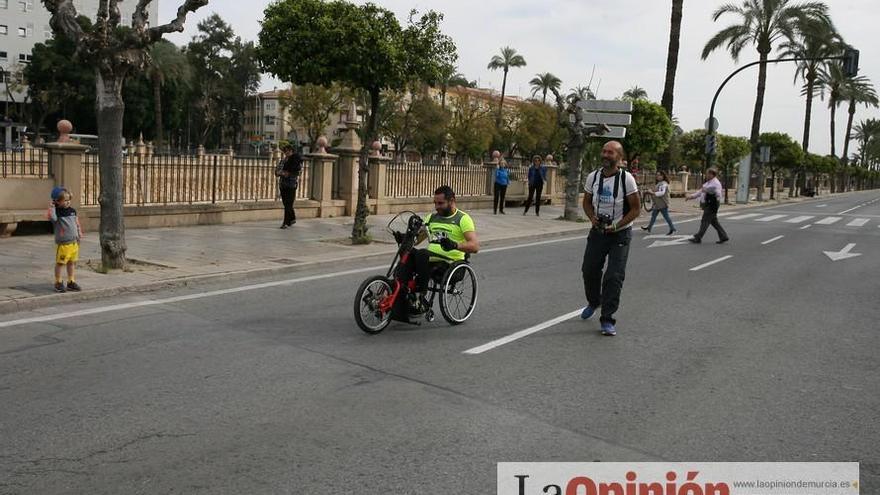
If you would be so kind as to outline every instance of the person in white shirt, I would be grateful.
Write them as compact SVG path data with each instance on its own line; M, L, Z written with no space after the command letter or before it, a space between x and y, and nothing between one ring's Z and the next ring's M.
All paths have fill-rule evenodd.
M722 244L729 241L729 236L720 224L717 217L723 190L721 183L717 178L718 171L714 168L707 169L708 180L704 183L700 190L691 195L687 196L686 200L699 199L703 214L699 231L689 240L693 243L701 243L703 237L708 229L709 225L713 226L716 230L719 237L718 244Z
M584 185L585 194L583 202L583 208L592 225L583 257L582 272L587 305L580 316L588 320L601 305L600 325L602 334L610 336L616 335L614 314L618 308L624 279L633 222L640 214L640 203L638 186L633 176L620 167L624 153L622 145L616 141L611 141L602 146L602 167L587 176ZM606 259L608 266L602 274Z
M656 183L654 191L646 191L646 195L652 195L654 199L652 206L651 218L647 226L641 226L642 230L645 230L650 233L658 214L662 214L670 229L666 235L671 235L677 231L669 215L668 210L670 194L668 181L668 177L664 171L658 171L656 175Z

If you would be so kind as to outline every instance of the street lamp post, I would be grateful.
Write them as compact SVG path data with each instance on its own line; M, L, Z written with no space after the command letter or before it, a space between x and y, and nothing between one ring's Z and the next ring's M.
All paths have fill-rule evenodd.
M711 167L715 151L715 147L709 145L710 139L714 142L717 125L713 125L716 104L721 92L728 82L735 76L746 69L762 63L761 61L756 61L745 65L732 72L721 84L718 88L713 98L710 108L709 118L707 122L707 142L706 151L705 168ZM849 77L854 77L858 72L859 51L854 49L849 48L844 51L844 55L831 57L804 57L782 58L770 60L763 63L773 63L802 61L842 60L844 63L844 68L845 74ZM727 171L728 166L725 164L724 190L725 192L725 203L728 203L728 189L729 179ZM748 194L746 194L746 203L748 200ZM751 174L745 174L747 178Z

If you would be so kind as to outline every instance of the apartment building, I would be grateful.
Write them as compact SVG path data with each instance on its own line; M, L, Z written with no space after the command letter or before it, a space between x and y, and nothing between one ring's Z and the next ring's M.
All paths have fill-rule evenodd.
M50 15L40 0L0 0L0 69L3 69L4 76L0 76L0 103L8 100L5 73L16 72L16 65L30 63L33 45L43 42L53 37L49 21ZM94 19L97 15L99 0L73 0L78 13ZM137 0L120 0L119 5L123 22L129 22L137 4ZM149 23L155 26L158 22L158 0L153 0L149 6ZM23 90L14 95L14 100L21 102L25 95Z

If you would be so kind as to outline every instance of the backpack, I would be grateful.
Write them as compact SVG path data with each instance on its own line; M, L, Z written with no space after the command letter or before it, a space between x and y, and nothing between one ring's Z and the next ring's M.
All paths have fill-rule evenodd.
M628 172L622 168L615 176L615 182L613 190L613 200L615 203L618 196L618 191L620 188L620 179L622 175L624 178L622 187L624 196L623 207L623 216L627 215L630 209L629 202L625 199L627 195L627 189L625 175ZM589 190L592 194L597 178L601 175L601 168L594 170Z

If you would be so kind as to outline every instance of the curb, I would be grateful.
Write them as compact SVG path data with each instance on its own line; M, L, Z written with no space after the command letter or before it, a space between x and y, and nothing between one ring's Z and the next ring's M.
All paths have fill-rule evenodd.
M50 294L5 301L0 302L0 315L33 310L54 305L94 301L124 294L137 294L177 288L193 286L202 283L225 282L239 282L269 276L300 272L308 269L324 267L357 260L368 261L375 258L377 262L386 259L395 252L389 245L389 251L379 253L359 254L327 260L314 261L285 265L187 276L136 285L94 289L76 293ZM587 225L578 223L571 228L554 232L514 236L483 241L483 246L488 248L495 245L518 241L544 240L548 238L563 237L578 233L584 233ZM823 200L829 196L823 196L819 198L807 198L800 200L744 205L730 204L725 207L739 210ZM679 213L687 217L700 215L699 211ZM843 195L855 193L837 193ZM640 218L645 216L644 211Z

